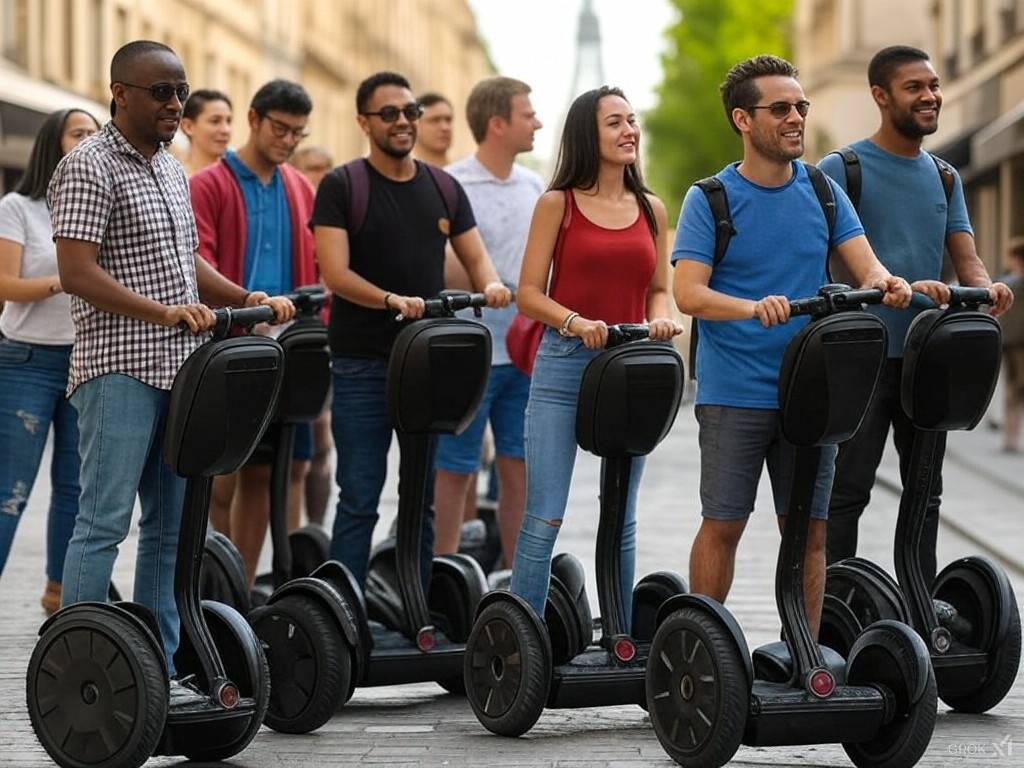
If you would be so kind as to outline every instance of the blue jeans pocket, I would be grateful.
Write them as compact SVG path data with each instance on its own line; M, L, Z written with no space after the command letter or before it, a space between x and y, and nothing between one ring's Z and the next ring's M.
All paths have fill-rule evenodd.
M31 345L26 344L4 338L0 340L0 365L17 365L26 363L32 358L32 349Z

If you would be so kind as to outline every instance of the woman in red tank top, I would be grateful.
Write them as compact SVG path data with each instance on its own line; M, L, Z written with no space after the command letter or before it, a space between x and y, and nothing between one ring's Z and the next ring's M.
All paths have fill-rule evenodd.
M564 514L576 455L575 424L579 386L585 366L605 347L609 324L649 322L651 339L669 340L683 329L669 314L666 218L665 205L644 186L639 165L640 129L632 109L620 89L605 86L582 94L571 105L564 126L556 171L548 191L540 198L534 211L517 291L520 311L548 325L537 354L526 415L527 500L524 519L517 542L511 588L543 617L549 581L549 562ZM636 494L642 470L642 459L635 459L621 547L623 599L628 622L631 614L635 545Z

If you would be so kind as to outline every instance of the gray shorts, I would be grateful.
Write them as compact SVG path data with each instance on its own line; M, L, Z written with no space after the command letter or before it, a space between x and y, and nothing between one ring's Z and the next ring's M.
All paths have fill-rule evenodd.
M778 410L709 405L698 405L695 410L699 428L699 445L701 453L700 496L703 516L714 520L734 520L747 518L753 510L763 466L767 465L777 515L786 515L788 508L796 448L781 435ZM831 445L822 449L811 509L811 518L827 519L829 502L834 475L837 446Z

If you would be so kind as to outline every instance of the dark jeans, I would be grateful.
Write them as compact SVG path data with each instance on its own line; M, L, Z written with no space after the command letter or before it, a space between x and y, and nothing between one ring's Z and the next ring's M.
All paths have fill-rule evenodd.
M859 518L869 502L877 468L882 456L890 425L893 429L893 439L899 458L901 484L907 488L911 449L914 427L900 405L902 358L889 358L885 363L879 383L860 428L850 440L840 445L830 505L826 557L829 564L856 554ZM942 487L941 471L945 444L938 455L924 525L919 544L920 563L927 584L932 583L936 572L936 546Z

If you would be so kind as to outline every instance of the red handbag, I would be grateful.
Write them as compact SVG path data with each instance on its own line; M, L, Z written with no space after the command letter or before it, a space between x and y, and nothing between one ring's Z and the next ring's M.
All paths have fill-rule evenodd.
M535 359L546 325L518 311L511 323L506 336L506 347L512 364L526 375L532 376ZM571 218L572 203L569 199L569 191L565 190L565 206L562 222L554 250L549 295L555 284L558 272L557 268L561 260L559 256L563 245L563 236L569 225Z
M506 337L506 345L510 360L514 366L528 376L532 375L535 358L545 328L545 324L526 315L521 312L517 312L508 329Z

